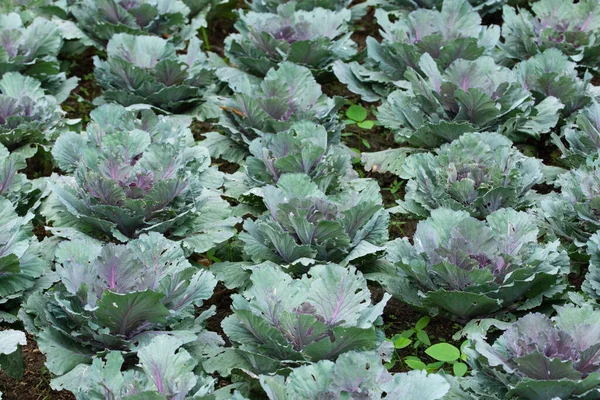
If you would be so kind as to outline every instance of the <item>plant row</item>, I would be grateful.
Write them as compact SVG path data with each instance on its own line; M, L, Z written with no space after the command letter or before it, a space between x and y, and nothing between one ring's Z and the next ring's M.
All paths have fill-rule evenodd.
M314 398L493 399L600 398L599 273L600 111L592 81L599 56L594 39L600 30L600 4L594 1L541 0L522 10L497 0L375 1L350 6L348 1L253 2L237 12L236 31L225 39L224 58L201 48L208 20L233 8L227 1L83 1L14 2L0 18L0 321L9 328L0 332L0 365L14 378L24 372L19 350L26 342L21 326L34 337L53 376L52 388L72 391L79 399L163 398L172 399ZM393 359L394 346L383 331L384 307L392 296L422 313L457 321L470 342L464 350L470 373L389 372L383 364ZM366 170L391 173L406 182L403 197L394 208L385 208L379 183L352 168L356 153L342 142L344 98L324 94L322 85L337 79L367 102L378 102L377 123L392 134L399 147L361 155ZM102 92L86 121L67 119L61 107L78 83L64 72L65 59L94 47L94 77ZM352 28L368 9L374 6L382 40L368 37L364 51L352 40ZM234 291L229 315L214 329L216 306L208 304L218 285ZM389 238L390 214L421 220L413 237ZM495 12L503 17L502 27L482 24L482 16ZM586 268L582 290L575 290L567 278ZM37 177L40 161L51 162L52 176ZM210 121L213 132L194 133L199 121ZM485 340L489 329L503 330L493 344ZM378 284L386 293L376 302L370 288ZM441 354L438 360L450 362L458 358Z

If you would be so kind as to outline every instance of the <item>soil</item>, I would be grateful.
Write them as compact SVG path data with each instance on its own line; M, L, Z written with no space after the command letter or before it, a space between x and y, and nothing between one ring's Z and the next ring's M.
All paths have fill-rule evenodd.
M355 23L354 28L354 32L352 38L358 45L359 52L366 48L366 41L367 37L371 36L380 41L381 37L379 33L379 28L376 20L374 15L375 13L374 8L370 7L368 12L366 16L365 16ZM360 2L354 2L357 3L362 3Z
M75 76L79 78L78 87L74 90L66 101L62 105L63 110L67 113L66 118L78 119L81 118L83 127L89 122L89 114L95 107L92 103L95 98L101 96L101 89L96 84L93 72L94 70L93 59L98 53L95 48L90 47L82 54L75 59L66 59L62 61L69 65L68 71L69 76Z
M227 12L222 15L213 16L209 15L208 18L208 27L206 30L206 37L201 37L205 41L205 45L204 49L218 54L222 57L224 57L224 41L227 36L232 33L237 32L234 27L235 21L235 11L231 12ZM239 0L237 6L238 9L245 8L246 5L244 0Z
M27 177L29 179L36 179L42 177L47 177L51 175L54 169L54 167L51 154L45 150L41 147L38 147L37 153L32 157L26 160L27 166L23 172Z
M0 391L3 399L10 400L72 400L76 398L70 392L64 391L57 392L50 388L50 374L44 366L45 361L45 357L39 350L32 336L27 335L27 344L22 350L26 369L23 378L17 381L9 377L0 370Z
M198 315L203 311L213 306L214 305L216 307L215 314L207 320L207 329L217 333L225 340L227 346L231 346L231 344L224 332L221 326L221 321L231 314L232 294L237 292L234 290L228 289L220 282L216 287L211 298L204 302L203 306L198 311Z

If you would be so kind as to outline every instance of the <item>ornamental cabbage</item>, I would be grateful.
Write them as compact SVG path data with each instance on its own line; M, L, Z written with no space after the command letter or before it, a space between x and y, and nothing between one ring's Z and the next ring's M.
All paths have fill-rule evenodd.
M407 142L414 146L433 148L455 139L464 133L489 130L498 131L514 140L523 141L530 137L538 138L555 126L559 118L558 111L564 107L556 97L547 97L536 105L536 100L530 92L520 85L513 71L497 65L491 57L484 56L472 61L457 59L442 73L429 54L425 53L420 57L419 68L425 73L421 74L412 69L407 70L408 90L399 90L391 93L379 108L378 119L386 127L394 131L396 139L399 143Z
M430 212L432 217L418 223L412 245L407 238L393 240L388 246L388 260L395 265L373 273L368 279L377 279L393 296L427 313L453 317L464 322L503 311L525 310L538 306L544 297L551 297L566 289L566 276L569 271L569 259L566 252L559 250L559 241L546 244L538 243L538 228L533 215L507 208L492 212L483 222L473 218L466 212L440 208Z
M9 72L18 72L39 79L50 94L54 95L59 103L65 101L71 92L77 85L78 79L74 77L67 79L65 73L60 71L60 63L57 57L62 45L62 37L56 24L44 18L35 18L28 26L24 25L19 14L13 12L6 15L0 13L0 77Z
M584 81L578 78L576 63L569 61L568 57L556 49L549 49L516 65L514 69L517 79L525 89L529 90L537 101L542 101L551 96L557 98L564 106L561 113L563 118L567 118L590 103L595 95L590 90L591 74L586 74Z
M29 21L33 20L36 17L42 15L46 16L48 14L52 15L66 12L67 2L73 0L4 0L0 6L0 13L4 13L17 12L24 20Z
M199 398L208 394L213 391L215 380L205 374L199 372L197 367L199 360L185 349L184 342L181 338L164 335L158 335L151 339L148 344L141 346L137 352L139 363L133 368L124 367L125 360L119 351L112 351L102 358L94 356L92 365L80 364L68 373L51 381L51 387L55 390L68 390L75 394L78 399L100 400L111 399L120 399L139 396L145 398L170 399Z
M268 72L263 80L255 80L246 76L229 83L236 95L222 106L224 112L221 117L219 123L227 137L214 133L206 134L205 144L210 150L213 157L222 157L231 162L238 162L243 159L252 140L270 134L287 130L295 123L301 121L310 121L324 126L328 133L328 143L339 143L342 127L337 116L337 112L343 104L342 98L330 98L323 94L321 88L307 68L287 62L283 62ZM240 150L232 152L231 146Z
M108 244L102 245L90 240L74 240L60 243L54 252L56 271L60 278L51 291L30 297L21 315L29 332L35 333L40 350L46 355L46 366L54 374L59 376L93 362L94 356L101 356L110 350L119 351L129 361L136 355L142 361L141 345L147 344L154 336L174 336L186 343L197 341L204 342L223 343L216 334L204 332L204 321L214 313L214 307L195 317L195 307L200 307L203 301L211 297L217 281L210 272L193 267L185 258L182 250L178 243L167 240L160 233L150 233L123 245Z
M235 27L240 33L229 35L225 41L225 53L233 63L255 75L263 76L280 62L286 61L305 66L317 74L324 73L335 60L347 60L356 54L357 46L351 39L349 27L352 12L348 9L334 11L317 8L311 11L295 11L295 3L278 6L277 14L249 12L241 12Z
M54 282L49 263L41 257L41 251L40 246L32 231L33 227L31 221L34 216L31 212L23 216L19 216L11 202L4 198L0 197L0 322L13 323L18 320L16 314L25 298L34 291L48 288Z
M272 0L255 0L246 3L252 10L258 12L275 13L281 4L288 4L294 2L296 3L296 9L301 10L312 11L317 8L322 8L328 10L340 11L349 7L352 1L350 0Z
M154 35L171 39L178 42L192 38L195 34L195 28L187 24L190 10L182 0L82 0L77 2L69 9L77 21L78 27L100 48L104 48L111 38L116 34L124 33L134 35Z
M596 39L600 31L600 4L595 0L583 0L576 2L572 0L542 0L534 2L531 6L531 12L524 8L518 10L509 6L504 6L502 34L504 41L500 46L504 60L508 64L517 60L525 60L549 48L556 48L578 63L579 67L596 69L599 61L600 45Z
M78 162L82 160L87 147L92 146L99 150L102 146L102 141L107 137L114 134L121 135L125 132L138 131L146 132L152 143L167 143L179 149L195 146L195 141L190 128L191 118L183 116L158 116L151 110L140 110L130 109L113 103L100 106L89 113L90 121L86 127L86 131L81 134L73 132L65 132L57 140L52 149L52 153L58 165L63 171L71 173L75 171ZM221 186L217 183L215 187Z
M476 373L475 377L466 379L467 384L470 380L482 379L480 387L485 389L485 393L473 393L474 398L480 398L492 388L499 388L495 397L484 397L502 399L519 398L535 400L560 399L592 399L598 397L600 377L600 329L600 312L588 305L582 307L568 306L557 307L557 315L551 319L540 313L527 314L511 325L491 347L482 337L475 339L475 349L469 352L468 362ZM479 385L464 385L468 389L475 388Z
M287 265L290 273L302 273L307 271L311 263L318 262L333 262L345 265L351 261L358 262L360 258L367 256L375 256L385 250L381 247L388 239L388 226L389 216L383 208L377 182L368 180L359 180L348 183L338 195L326 196L308 176L300 174L285 174L279 180L277 186L268 185L264 187L264 202L269 212L256 220L247 219L244 223L244 231L238 235L244 246L244 252L256 263L267 261Z
M73 176L55 177L50 183L52 194L42 208L42 214L57 227L74 227L88 234L104 239L130 240L152 231L162 233L174 240L182 240L184 247L201 253L230 238L235 232L233 226L238 222L238 218L232 218L229 204L220 198L220 193L214 190L223 184L223 175L214 167L210 167L211 160L207 149L201 146L193 146L188 127L190 121L158 119L141 129L129 129L131 125L135 126L130 113L121 116L115 123L120 129L115 129L103 123L105 117L110 117L112 107L96 111L93 116L96 120L83 135L68 134L58 142L54 152L59 164L74 172ZM153 116L145 114L151 121Z
M561 189L560 194L547 195L541 202L539 213L549 225L550 230L557 236L582 247L590 236L600 229L600 159L597 155L595 158L589 158L585 165L558 176L554 186Z
M238 172L227 177L226 188L226 195L235 198L242 196L262 193L261 188L268 184L275 185L284 174L306 174L318 187L320 191L326 194L332 194L339 190L342 183L358 177L352 167L350 155L340 145L329 145L325 128L310 122L300 122L293 125L289 130L255 139L250 145L249 150L251 155L246 158L246 164L243 171Z
M375 350L382 344L383 337L376 327L381 323L381 313L390 296L385 294L382 301L375 305L371 305L371 295L364 277L352 267L346 268L333 264L314 266L308 274L295 280L277 266L262 266L254 270L251 276L252 287L241 294L233 294L232 314L223 320L222 327L234 347L228 349L205 362L203 367L209 372L217 370L223 375L227 375L235 368L243 369L262 374L272 373L282 369L325 360L334 360L341 354L354 350L358 351Z
M443 145L432 153L418 153L407 158L398 174L402 178L407 180L404 201L399 201L399 211L409 213L420 218L429 216L432 210L443 207L467 212L473 217L484 218L491 213L505 207L511 207L519 210L531 207L536 202L536 194L531 187L544 181L542 161L525 156L514 147L508 138L496 133L482 132L484 133L466 133L451 143Z
M378 6L391 11L400 11L422 9L439 9L443 7L443 0L366 0L369 4ZM506 4L507 0L467 0L474 8L477 11L482 15L490 14L501 8L503 4Z
M326 194L331 193L338 189L343 179L354 177L350 156L338 146L329 144L326 130L321 126L306 122L293 125L290 130L255 139L249 146L251 156L246 158L246 170L248 178L257 185L276 184L284 174L297 173L303 173L309 176L322 192Z
M367 37L367 61L362 65L355 62L348 64L339 61L335 63L334 70L339 80L348 85L349 90L360 95L364 101L377 101L384 98L404 80L406 71L411 68L420 73L424 72L419 67L419 58L425 53L429 54L440 69L444 70L457 59L474 60L483 55L490 55L499 40L500 30L497 26L488 27L482 26L480 15L472 8L467 0L445 0L440 11L421 9L408 13L396 14L378 10L375 13L383 39L380 44L374 37Z
M600 299L600 234L597 232L591 236L586 245L586 250L590 258L587 274L586 272L585 280L582 285L582 288L584 292L597 301Z
M10 72L4 74L0 80L0 143L12 151L26 144L49 144L54 139L62 125L62 118L64 113L53 96L45 94L39 81L31 77L22 75L16 72Z
M26 149L30 151L15 152L11 153L4 146L0 144L0 199L8 199L13 205L19 215L23 215L30 209L40 193L36 183L28 180L25 174L18 172L26 168L26 161L35 151L35 149Z
M424 371L411 371L407 373L390 373L384 368L380 355L374 352L358 352L352 351L340 355L335 363L328 360L324 360L314 364L295 368L287 378L280 375L270 376L260 375L260 383L270 400L315 399L342 399L348 397L354 399L380 399L384 397L388 399L419 400L431 400L442 399L448 393L450 386L442 376L434 374L429 375Z
M107 47L108 58L105 62L96 56L94 60L96 81L103 88L103 97L105 101L118 103L125 106L137 104L148 104L164 112L182 113L187 112L198 112L198 108L204 101L203 95L213 86L214 73L209 65L207 57L200 49L201 44L198 38L191 38L185 54L178 55L174 46L166 40L156 36L136 36L128 34L116 34L110 40Z
M568 148L557 136L553 134L553 141L560 149L563 157L568 164L578 166L585 163L586 159L590 157L594 157L600 150L600 105L594 100L589 106L577 113L574 121L566 125L562 131L562 135L568 144Z

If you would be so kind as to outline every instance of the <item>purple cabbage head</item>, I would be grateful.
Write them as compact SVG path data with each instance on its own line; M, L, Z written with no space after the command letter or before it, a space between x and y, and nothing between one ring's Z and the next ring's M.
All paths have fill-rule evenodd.
M500 392L505 398L550 399L596 398L600 381L600 312L589 305L579 306L567 305L557 308L557 315L551 318L539 313L528 314L514 322L491 347L482 337L475 338L475 346L469 353L469 361L475 372L474 379L482 375L500 384Z
M419 223L411 245L407 238L394 240L388 246L388 259L396 266L383 274L377 274L378 278L393 295L404 301L429 313L439 313L465 321L477 317L482 317L502 310L507 311L519 308L524 304L539 304L544 297L553 295L565 289L565 277L569 270L569 261L566 252L559 250L559 241L545 244L538 242L538 228L533 215L508 208L498 210L487 216L484 222L471 217L467 212L440 208L431 212L431 217Z

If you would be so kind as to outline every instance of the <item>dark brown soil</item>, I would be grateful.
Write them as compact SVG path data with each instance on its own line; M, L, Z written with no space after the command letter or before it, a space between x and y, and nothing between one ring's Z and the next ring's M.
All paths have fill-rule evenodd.
M194 137L195 141L200 141L204 139L204 136L201 136L205 133L207 133L215 130L212 123L211 122L194 120L191 125L190 128Z
M64 61L70 64L69 72L69 76L75 76L79 78L78 87L74 90L66 101L62 105L63 110L67 111L67 118L71 118L76 119L81 118L84 127L89 121L89 113L95 108L92 103L95 98L101 96L101 89L96 84L93 73L94 69L93 61L93 57L97 55L97 50L94 48L89 48L81 55L75 59L69 59Z
M212 18L209 14L208 23L208 27L206 30L206 35L199 35L204 40L205 44L204 49L218 54L223 57L224 55L224 41L227 36L233 32L237 32L234 27L236 17L234 13L228 13L225 15L219 15ZM245 8L245 0L239 0L238 3L237 8Z
M38 349L36 343L29 334L26 339L28 343L23 349L23 356L25 363L25 374L21 380L16 381L0 371L0 392L2 392L3 399L10 400L72 400L76 398L70 392L64 391L58 392L51 389L50 384L51 377L44 365L45 361L45 357Z
M36 179L42 177L47 177L51 175L54 169L54 165L52 157L50 153L45 150L41 147L39 147L37 153L32 157L26 160L27 166L22 172L26 175L28 179Z
M352 38L358 45L359 52L360 51L366 48L366 39L369 35L375 38L379 41L381 38L378 25L374 15L374 8L370 7L367 15L355 23L354 28L354 32ZM357 3L362 3L360 2L354 2Z
M231 314L231 306L232 302L231 295L235 293L235 291L226 288L223 284L219 283L215 289L213 296L211 298L204 302L203 307L198 310L198 314L214 305L216 309L215 315L207 320L207 330L218 333L225 341L227 346L231 346L231 345L221 326L221 322L229 315Z

